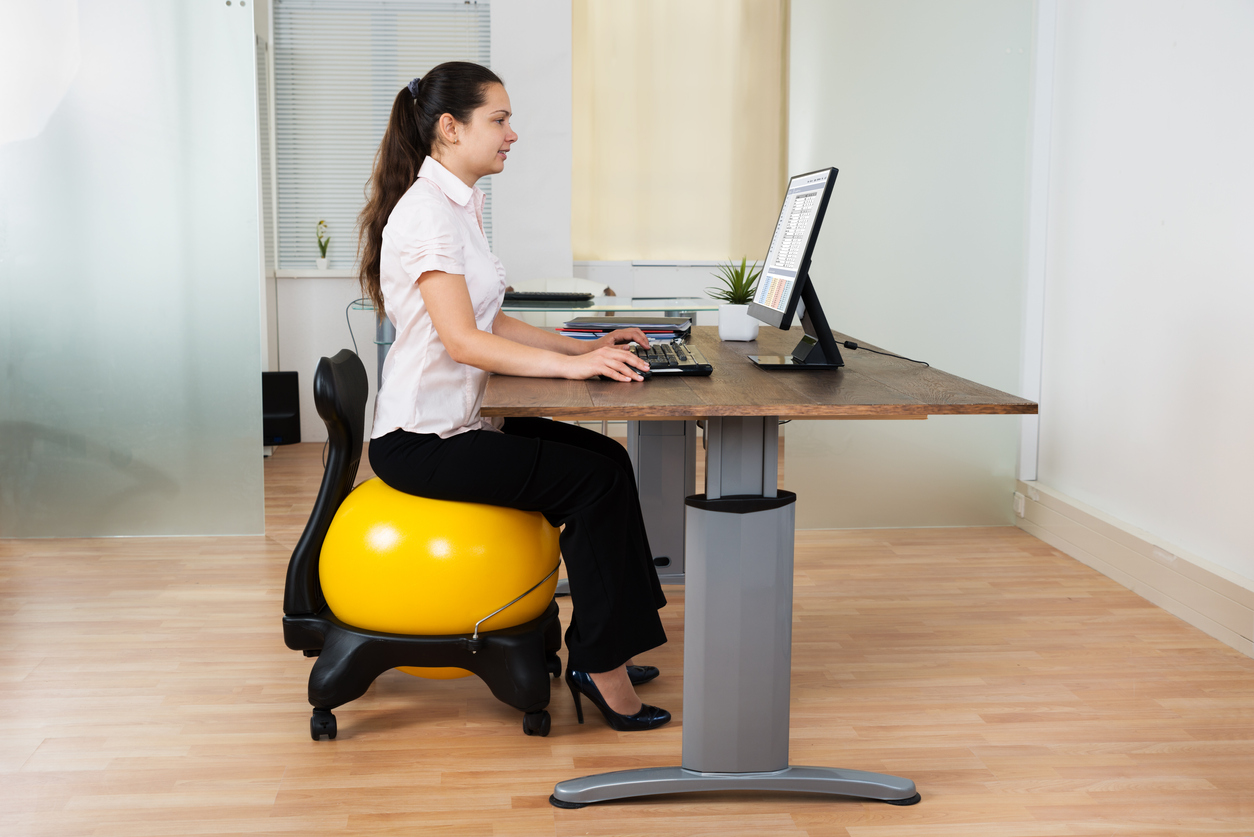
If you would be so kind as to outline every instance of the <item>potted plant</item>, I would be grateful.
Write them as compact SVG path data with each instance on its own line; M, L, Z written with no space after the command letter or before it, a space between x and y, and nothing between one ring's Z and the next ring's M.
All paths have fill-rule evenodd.
M722 285L706 289L711 297L724 303L719 308L719 336L723 341L751 341L757 338L759 321L748 314L748 305L753 300L761 270L760 266L749 264L745 257L738 266L734 261L719 265L714 275Z
M323 220L319 220L316 227L318 247L320 251L321 257L316 260L317 269L324 270L328 269L327 249L330 241L329 236L325 235L328 228L327 223Z

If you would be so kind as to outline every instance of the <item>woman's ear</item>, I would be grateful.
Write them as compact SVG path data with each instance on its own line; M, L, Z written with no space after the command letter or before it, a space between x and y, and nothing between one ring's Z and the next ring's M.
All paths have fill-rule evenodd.
M438 123L440 138L445 144L454 145L459 143L459 132L460 126L451 114L446 113L441 115Z

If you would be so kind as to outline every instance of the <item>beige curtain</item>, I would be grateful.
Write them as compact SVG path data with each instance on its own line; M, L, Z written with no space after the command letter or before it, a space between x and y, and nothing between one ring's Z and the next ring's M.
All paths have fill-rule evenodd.
M577 260L764 258L777 217L786 178L788 0L573 0L573 157L572 250Z

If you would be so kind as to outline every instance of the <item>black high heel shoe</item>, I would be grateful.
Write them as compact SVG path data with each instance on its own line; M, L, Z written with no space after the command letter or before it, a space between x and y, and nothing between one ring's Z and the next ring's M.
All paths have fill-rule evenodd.
M660 673L658 667L650 666L633 665L629 664L626 667L630 682L634 687L649 682L658 677Z
M638 712L632 715L623 715L616 712L609 707L588 673L568 670L565 675L565 680L570 690L574 701L579 723L583 725L584 721L580 694L587 697L601 712L612 729L620 731L646 730L660 727L671 720L671 715L668 711L651 705L643 704Z

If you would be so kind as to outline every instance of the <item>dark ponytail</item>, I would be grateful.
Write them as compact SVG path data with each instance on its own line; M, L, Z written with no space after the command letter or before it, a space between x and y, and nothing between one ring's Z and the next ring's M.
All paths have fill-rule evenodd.
M366 192L366 204L358 217L359 239L359 280L363 294L371 299L379 317L384 316L384 304L380 284L380 262L383 230L393 209L414 181L437 136L438 121L446 112L460 123L468 123L474 111L485 103L487 86L502 83L499 77L486 67L468 62L449 62L437 66L399 92L394 100L388 125L375 158L373 171Z

